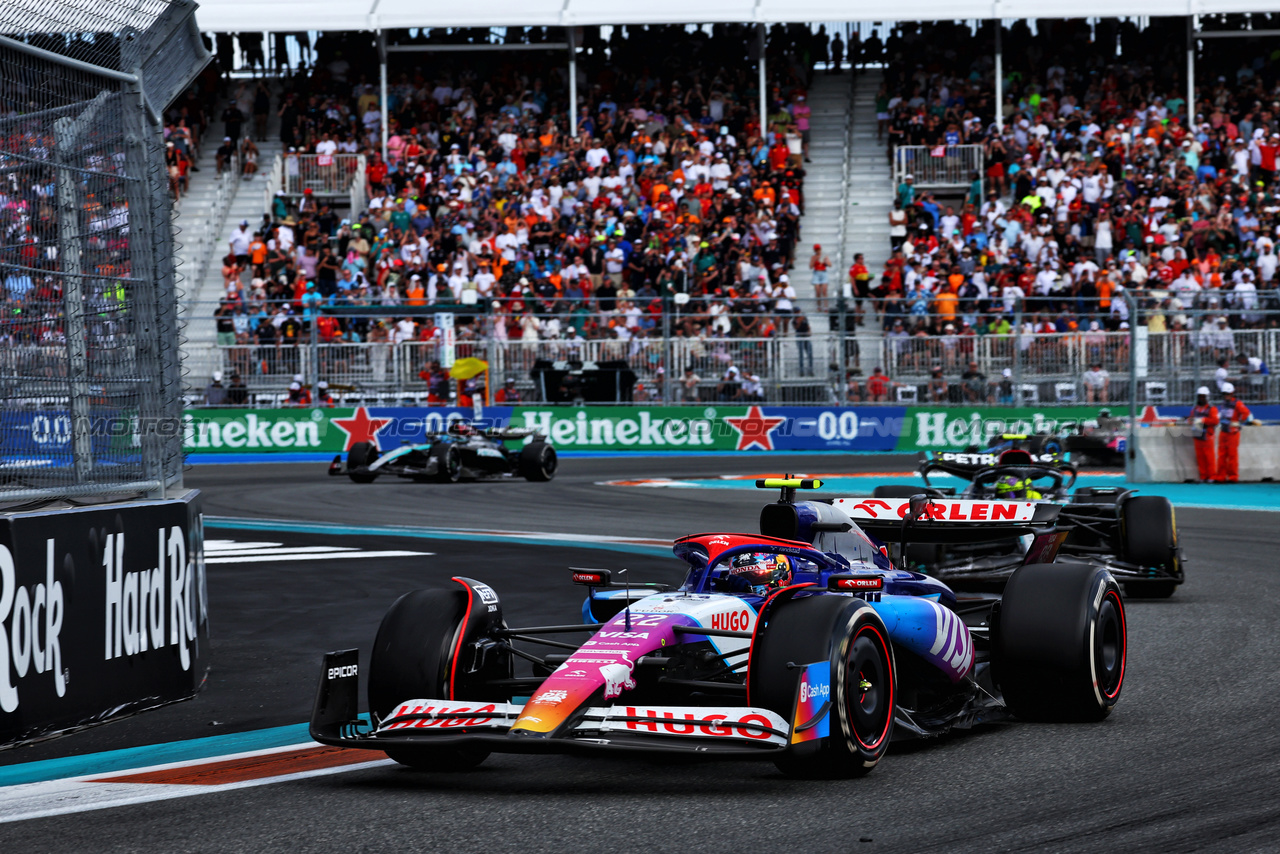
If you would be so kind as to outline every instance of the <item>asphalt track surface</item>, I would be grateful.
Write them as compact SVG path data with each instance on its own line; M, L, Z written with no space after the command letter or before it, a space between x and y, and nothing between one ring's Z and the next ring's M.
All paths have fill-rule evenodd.
M1122 700L1109 720L1095 725L1003 724L928 742L896 743L871 776L848 782L798 782L782 777L767 763L725 762L671 765L629 760L495 755L476 771L448 776L386 766L268 786L0 825L0 840L9 851L526 851L530 852L959 851L1274 851L1280 848L1280 735L1274 714L1280 691L1280 581L1274 513L1198 510L1178 514L1189 578L1170 601L1128 603L1130 657ZM399 593L462 573L487 581L499 591L510 623L568 622L579 613L581 591L565 583L566 565L629 566L638 578L673 581L680 569L668 558L559 546L300 533L211 531L208 537L433 552L409 558L211 565L209 583L214 665L207 689L193 701L1 756L0 765L301 722L308 714L321 651L355 646L368 650L382 612ZM596 485L603 480L648 477L708 477L745 472L907 470L905 457L567 459L553 484L493 483L440 487L391 482L364 486L324 478L322 465L217 466L194 469L187 482L204 490L206 514L373 525L442 526L668 538L698 530L753 530L760 505L773 497L744 490L646 489Z

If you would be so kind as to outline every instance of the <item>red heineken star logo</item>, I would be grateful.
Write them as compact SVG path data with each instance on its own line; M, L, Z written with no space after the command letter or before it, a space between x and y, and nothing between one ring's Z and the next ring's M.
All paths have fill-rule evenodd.
M724 421L740 433L736 450L750 449L754 445L759 445L762 450L774 450L771 437L772 431L785 421L785 417L763 417L760 406L751 406L745 416L725 417Z
M351 418L340 419L336 418L332 419L332 423L347 434L347 440L344 450L348 451L356 444L362 442L370 442L377 448L377 433L393 420L389 418L370 418L366 407L358 407Z

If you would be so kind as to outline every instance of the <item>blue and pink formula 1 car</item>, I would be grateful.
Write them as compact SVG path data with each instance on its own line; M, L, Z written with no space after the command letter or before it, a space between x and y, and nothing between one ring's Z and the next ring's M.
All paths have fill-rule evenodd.
M1002 593L961 598L936 578L895 568L889 557L887 528L873 541L838 504L795 500L796 489L818 487L815 481L777 478L757 485L782 489L781 499L762 510L759 533L698 534L678 539L673 550L688 568L682 585L617 585L605 569L573 569L573 580L588 587L583 625L509 627L497 592L481 582L459 577L450 589L412 591L395 602L379 627L367 678L372 729L359 722L358 652L350 650L325 655L310 731L321 743L382 750L402 764L434 770L456 770L477 765L493 751L518 753L619 751L772 759L784 772L805 778L863 775L879 762L893 737L929 736L1005 718L1094 721L1107 716L1119 697L1124 677L1127 639L1120 589L1104 567L1053 563L1053 540L1034 550L1038 560L1014 571ZM924 495L900 502L900 540L927 526L931 537L1021 536L1025 526L1005 508L966 506L962 522L936 520Z

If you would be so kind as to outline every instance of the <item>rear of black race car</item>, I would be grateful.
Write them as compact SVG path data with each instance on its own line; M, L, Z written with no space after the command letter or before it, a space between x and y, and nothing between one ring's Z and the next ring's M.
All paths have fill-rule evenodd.
M1184 580L1183 554L1178 543L1175 514L1170 501L1160 496L1145 496L1123 487L1074 487L1077 473L1074 464L1057 459L1026 456L1016 463L1007 462L1011 457L972 453L922 454L919 470L924 477L924 487L901 485L876 487L875 499L895 502L916 493L926 494L940 507L954 501L955 489L939 488L929 482L929 475L939 472L971 481L965 496L1015 506L1021 503L1017 498L1003 497L994 489L1002 478L1020 484L1039 479L1034 488L1040 491L1031 499L1039 508L1018 537L1001 532L987 520L981 520L987 534L976 531L968 538L955 530L946 534L946 526L919 529L923 535L906 548L909 562L961 589L998 591L1016 568L1040 556L1046 533L1057 533L1057 559L1106 567L1124 587L1126 595L1139 598L1167 598Z

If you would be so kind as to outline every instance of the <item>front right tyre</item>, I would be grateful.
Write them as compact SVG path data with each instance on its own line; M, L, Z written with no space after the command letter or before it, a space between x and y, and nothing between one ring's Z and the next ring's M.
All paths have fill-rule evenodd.
M449 681L455 641L466 614L468 595L464 589L422 589L403 594L390 608L379 626L369 667L368 698L370 712L385 721L399 704L407 700L436 698L463 699L449 695ZM489 749L472 746L420 746L384 747L390 758L403 765L428 771L459 771L477 766L489 756Z
M897 685L895 667L890 637L879 615L862 600L836 596L811 596L779 603L763 617L767 623L758 631L749 662L748 683L748 704L768 708L790 721L794 715L805 664L830 664L827 736L792 743L774 762L786 774L800 778L823 779L858 777L870 772L885 754L892 736ZM819 717L815 714L810 721L796 721L797 734Z

